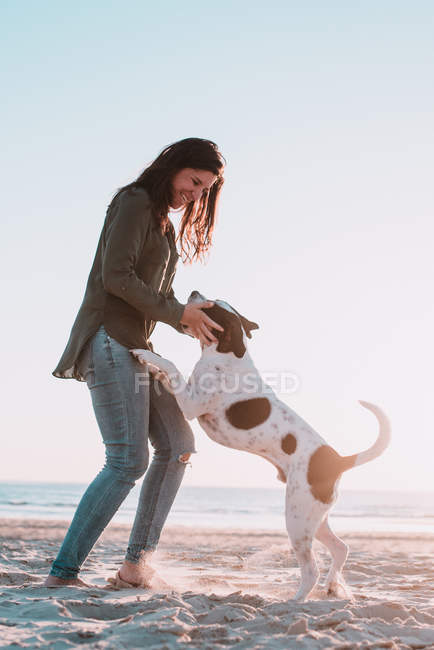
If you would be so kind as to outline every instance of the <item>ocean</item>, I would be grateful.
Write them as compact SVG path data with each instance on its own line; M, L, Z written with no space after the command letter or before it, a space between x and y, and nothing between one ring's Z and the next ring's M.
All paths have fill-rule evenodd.
M183 486L180 490L166 524L200 527L285 530L284 513L284 487L275 489L256 488L206 487ZM434 533L434 493L379 492L373 491L348 491L342 490L330 516L330 523L336 531L387 532L401 532ZM0 518L45 519L70 520L81 497L87 486L83 484L49 483L0 482ZM119 523L131 523L134 517L140 486L136 485L112 521Z

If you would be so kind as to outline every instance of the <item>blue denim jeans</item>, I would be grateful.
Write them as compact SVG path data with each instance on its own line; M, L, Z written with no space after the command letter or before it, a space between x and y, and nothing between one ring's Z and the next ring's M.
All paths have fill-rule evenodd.
M136 360L127 349L107 334L102 325L84 349L79 361L91 395L92 404L105 446L106 460L105 465L84 493L50 573L61 578L75 578L89 552L138 479L147 471L142 485L138 506L125 557L129 562L138 563L142 551L151 551L156 548L162 529L184 475L186 465L181 456L195 451L193 434L174 397L157 381L149 377L145 367ZM154 455L148 470L148 437L154 449Z

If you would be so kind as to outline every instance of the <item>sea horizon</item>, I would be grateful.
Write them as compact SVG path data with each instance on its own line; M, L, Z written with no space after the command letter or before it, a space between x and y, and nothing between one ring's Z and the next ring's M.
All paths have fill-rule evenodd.
M188 485L181 487L167 521L167 525L184 525L198 527L285 530L284 508L285 504L285 486L269 487L196 486ZM330 523L335 530L345 532L405 532L434 534L434 492L418 491L342 490L330 513ZM79 482L35 481L4 481L0 482L0 518L70 520L88 483ZM133 523L140 490L140 482L132 490L113 519L113 523Z
M57 480L23 479L0 479L0 486L6 484L25 484L60 485L88 486L90 482L80 481L61 481ZM255 489L278 491L284 489L284 485L278 487L268 486L250 486L228 485L192 484L182 485L181 489L186 487L199 488L222 489L237 489L244 490ZM361 493L370 492L376 492L384 494L425 494L434 495L434 490L427 490L417 489L413 490L391 489L386 490L382 489L376 489L368 490L359 488L343 489L339 488L339 493L346 492L357 492Z

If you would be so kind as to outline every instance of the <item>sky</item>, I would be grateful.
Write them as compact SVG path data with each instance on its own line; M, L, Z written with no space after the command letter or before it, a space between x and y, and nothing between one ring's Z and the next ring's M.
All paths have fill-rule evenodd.
M1 35L2 131L1 156L2 386L0 480L89 482L103 466L103 449L86 384L50 375L62 354L82 298L108 203L116 189L135 178L169 142L193 136L215 140L227 161L213 248L206 264L179 265L173 289L182 303L195 288L208 297L225 299L260 327L249 344L249 354L264 375L289 373L297 378L295 391L278 394L342 454L358 453L372 444L378 432L375 418L358 404L359 398L379 404L392 420L392 445L380 459L345 474L340 485L346 489L433 491L434 423L432 334L434 330L433 276L434 6L431 1L299 2L221 1L217 3L164 1L1 2ZM193 422L197 448L183 484L277 487L274 468L261 458L217 445ZM200 355L199 343L160 323L153 336L154 348L188 375Z

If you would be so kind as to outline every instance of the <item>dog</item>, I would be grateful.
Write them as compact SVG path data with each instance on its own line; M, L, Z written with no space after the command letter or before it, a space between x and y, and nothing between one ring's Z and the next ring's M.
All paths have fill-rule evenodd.
M173 363L148 350L134 349L129 352L172 392L187 419L197 418L207 435L216 442L231 448L247 451L263 457L272 463L278 471L278 479L286 483L286 528L301 571L301 581L294 600L302 602L307 599L318 582L319 573L312 548L314 537L327 548L332 558L332 564L326 580L326 591L329 596L352 598L341 571L348 556L348 547L331 529L328 522L328 512L336 500L339 480L344 471L372 460L384 452L390 441L390 425L386 416L378 406L364 401L359 402L378 418L379 432L376 442L367 450L350 456L341 456L305 421L275 395L271 388L264 383L253 363L247 349L247 340L258 325L244 317L225 301L215 299L213 307L203 309L212 319L224 328L223 332L212 330L218 342L208 346L202 345L202 354L187 383ZM188 303L196 303L208 300L197 291L192 291ZM193 334L185 327L186 334Z

